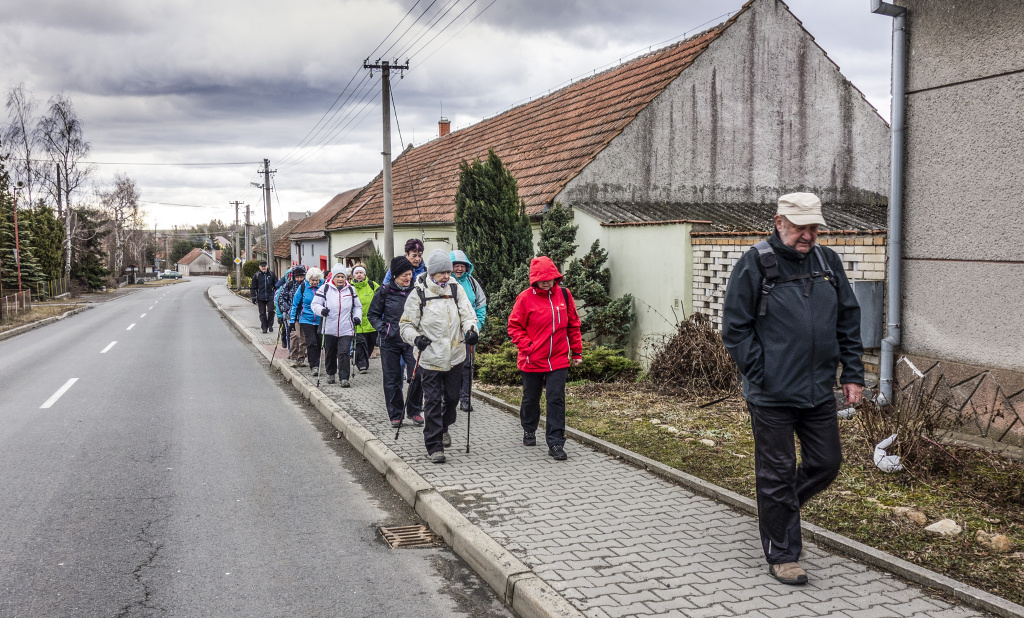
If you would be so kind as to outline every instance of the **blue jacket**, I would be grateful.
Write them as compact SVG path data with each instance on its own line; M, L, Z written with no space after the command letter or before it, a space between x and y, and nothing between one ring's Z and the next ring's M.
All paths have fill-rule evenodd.
M319 316L314 314L311 308L311 304L318 286L316 287L311 286L307 281L303 281L298 287L293 298L289 321L315 325L319 324Z
M453 272L453 278L461 285L476 313L478 324L478 332L482 332L485 320L487 299L486 295L482 287L472 275L474 266L462 250L452 250L449 257L452 262L461 262L468 265L468 270L460 277L456 277Z
M426 272L425 260L413 272L413 276L412 281L415 282L419 275ZM382 285L385 286L391 281L392 277L390 269L386 272Z

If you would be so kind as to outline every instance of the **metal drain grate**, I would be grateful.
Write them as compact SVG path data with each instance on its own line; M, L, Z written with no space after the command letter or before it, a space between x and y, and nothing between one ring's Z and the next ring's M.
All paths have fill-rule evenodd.
M410 526L386 527L380 527L379 530L386 542L393 548L405 548L434 546L440 544L440 539L429 530L426 526L420 525L412 525Z

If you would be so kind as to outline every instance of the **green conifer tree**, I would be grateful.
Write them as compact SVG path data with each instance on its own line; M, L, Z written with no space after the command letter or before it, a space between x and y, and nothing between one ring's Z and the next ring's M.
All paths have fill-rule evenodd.
M379 251L375 250L366 260L365 265L367 273L367 279L376 283L381 284L388 268L382 256Z
M34 257L32 227L32 215L30 210L20 209L15 213L15 202L9 186L9 177L7 171L0 164L0 283L4 289L18 289L20 278L21 289L36 290L36 284L43 280L38 260Z
M610 270L605 265L608 259L608 252L601 248L599 241L595 240L587 254L581 258L572 260L567 268L563 282L572 292L581 316L581 330L583 334L592 333L596 338L611 342L612 347L623 347L627 342L631 326L635 319L635 312L632 306L632 297L628 294L613 300L610 294Z
M103 231L105 220L102 213L95 209L80 208L73 211L78 223L79 232L72 246L72 264L71 277L92 289L98 289L105 285L110 272L105 266L106 253L103 249L102 240L109 232Z
M42 274L46 280L50 281L61 278L63 272L63 259L64 227L62 222L55 217L54 211L40 201L32 212L31 225L33 237L33 252L39 263Z
M575 253L577 246L575 242L578 225L572 225L569 211L563 208L561 203L557 202L544 214L538 246L538 255L543 255L549 257L561 272L563 266Z
M497 292L505 279L509 278L518 266L528 262L533 254L532 233L530 223L525 211L525 203L518 197L518 182L491 148L484 163L477 159L471 163L464 161L460 164L460 181L456 196L455 225L458 245L474 263L474 275L489 295Z

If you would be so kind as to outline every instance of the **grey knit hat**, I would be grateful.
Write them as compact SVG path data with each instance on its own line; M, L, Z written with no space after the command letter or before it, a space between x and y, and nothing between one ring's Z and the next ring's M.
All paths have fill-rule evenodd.
M426 261L428 275L434 275L443 272L450 272L454 269L448 253L440 249L434 249L429 255Z

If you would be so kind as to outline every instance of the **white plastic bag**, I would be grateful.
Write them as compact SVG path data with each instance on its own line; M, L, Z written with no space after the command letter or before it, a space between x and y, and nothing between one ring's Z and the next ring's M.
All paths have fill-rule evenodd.
M888 473L901 471L903 468L900 457L896 455L888 455L886 451L895 441L898 434L892 434L891 436L883 440L876 445L874 451L874 461L876 466L881 470Z

